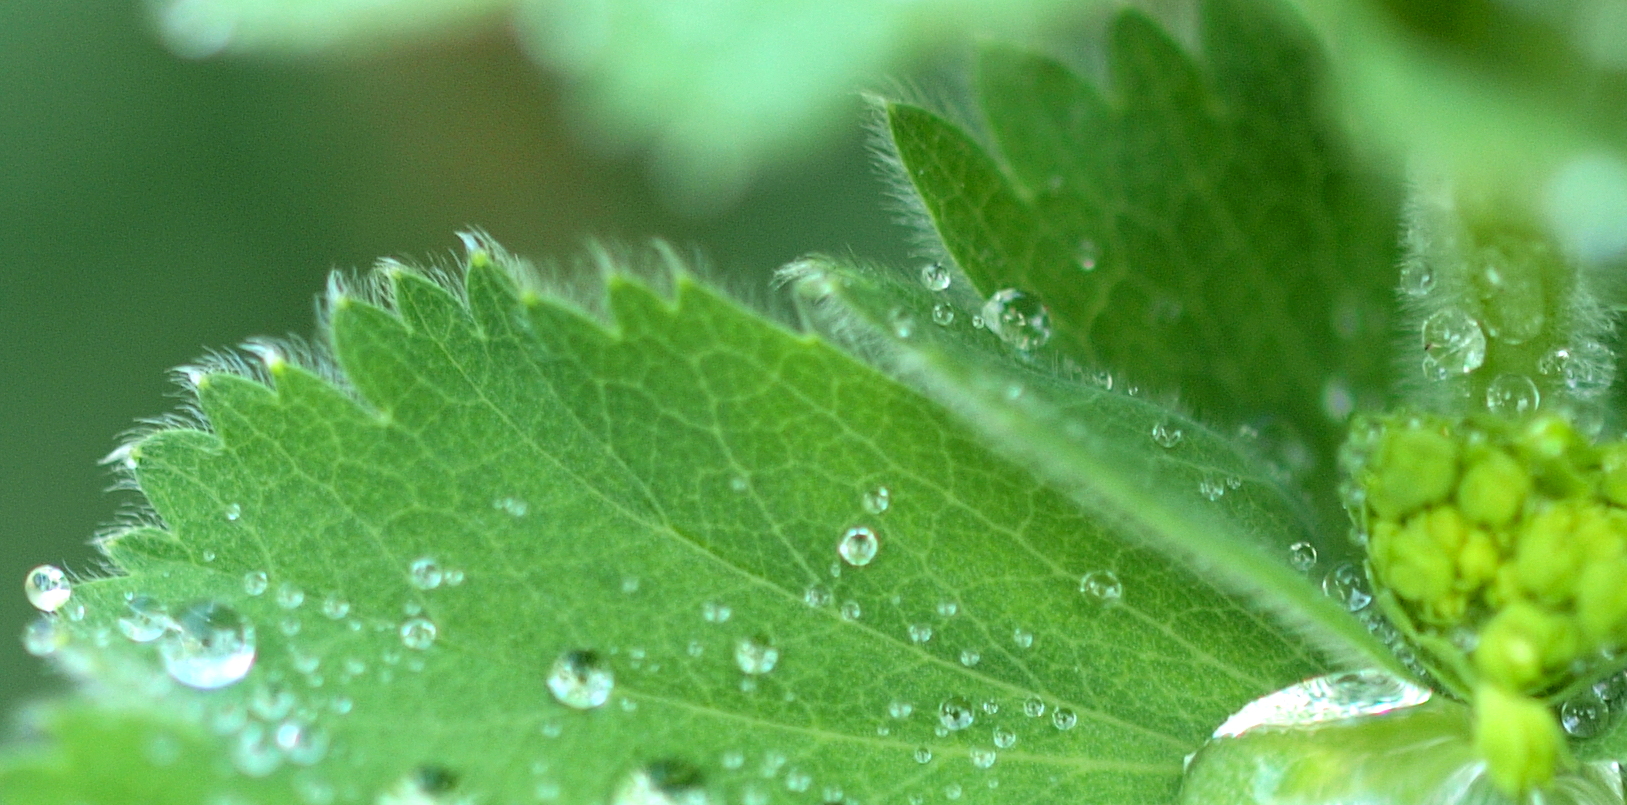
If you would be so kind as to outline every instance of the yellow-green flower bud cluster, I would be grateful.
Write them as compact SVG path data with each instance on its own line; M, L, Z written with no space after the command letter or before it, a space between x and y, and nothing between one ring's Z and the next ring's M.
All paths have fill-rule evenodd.
M1471 669L1474 679L1457 679L1464 690L1482 680L1523 695L1545 696L1570 681L1577 662L1627 644L1627 444L1591 445L1557 416L1517 424L1489 418L1464 420L1413 417L1383 422L1369 431L1357 471L1357 519L1368 535L1369 568L1379 589L1391 593L1412 632L1472 644L1471 663L1447 663Z
M1613 670L1605 659L1627 649L1627 443L1592 444L1560 417L1546 416L1519 422L1490 417L1455 420L1421 417L1375 419L1356 431L1344 457L1353 482L1346 499L1368 544L1368 569L1384 612L1416 643L1432 673L1461 696L1473 699L1480 715L1476 738L1505 791L1523 790L1549 779L1564 752L1562 736L1549 708L1556 697L1578 680Z

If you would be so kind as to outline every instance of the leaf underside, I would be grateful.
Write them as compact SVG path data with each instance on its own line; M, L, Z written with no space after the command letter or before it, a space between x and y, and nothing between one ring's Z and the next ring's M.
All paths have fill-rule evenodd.
M271 359L264 382L217 370L195 381L204 427L157 430L129 453L158 525L135 528L105 544L121 574L78 586L83 621L61 620L60 666L88 682L74 698L45 707L34 725L54 741L13 747L0 763L0 801L32 803L373 802L426 765L451 771L457 782L445 801L602 803L635 771L667 760L694 767L715 801L879 802L962 793L968 802L1170 802L1186 756L1239 704L1324 668L1283 628L991 452L938 406L813 338L784 331L676 274L672 300L619 273L607 280L609 326L515 279L524 270L477 250L458 294L410 270L387 271L389 306L335 291L326 332L346 389L296 364ZM197 599L226 603L257 626L258 656L246 680L209 693L172 684L153 645L127 642L117 627L128 594L148 595L175 611ZM615 691L599 709L574 711L553 700L543 680L562 651L596 650L616 673ZM332 745L310 766L289 762L257 779L242 775L244 734L290 723L326 733ZM853 525L874 527L881 549L867 566L843 564L835 546ZM769 673L747 677L734 658L741 638L775 646L781 658ZM465 573L463 584L420 590L407 570L420 557ZM1123 599L1110 604L1079 592L1082 575L1107 569L1118 575ZM397 630L417 610L439 629L426 650L405 649ZM959 697L974 711L970 728L940 734L939 705ZM891 504L882 514L867 512L863 496L885 485ZM265 594L248 595L243 576L261 570L270 578ZM1065 709L1078 719L1065 730L1052 717Z
M1334 503L1334 452L1352 407L1381 408L1388 388L1398 195L1393 183L1359 172L1325 112L1321 58L1314 40L1269 4L1232 0L1207 0L1202 11L1203 64L1196 63L1153 23L1134 11L1122 12L1110 30L1106 68L1112 85L1102 90L1051 59L995 46L982 53L977 86L989 146L931 111L901 103L887 106L887 124L902 167L947 252L983 297L1007 286L1037 294L1049 308L1055 332L1050 349L1084 367L1113 370L1120 385L1137 385L1157 396L1179 393L1182 404L1206 421L1260 433L1260 451L1314 491L1326 527L1345 522Z

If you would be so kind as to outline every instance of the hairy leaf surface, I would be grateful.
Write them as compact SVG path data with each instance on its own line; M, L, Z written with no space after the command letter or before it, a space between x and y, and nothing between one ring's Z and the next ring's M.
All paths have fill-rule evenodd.
M677 275L671 300L620 274L608 279L608 326L550 295L516 290L504 260L475 251L463 298L411 271L388 272L390 309L336 291L328 330L346 388L268 352L264 382L214 370L195 379L206 427L172 427L143 438L127 454L161 524L133 529L107 543L122 575L80 586L83 620L58 619L60 665L88 683L73 703L56 705L41 727L60 743L12 751L0 774L0 800L34 803L128 803L130 790L163 803L372 801L421 779L451 784L434 801L602 803L647 771L654 780L698 782L716 802L893 801L912 795L980 802L1169 802L1187 755L1239 704L1325 667L1278 625L986 449L936 405L815 339L786 332ZM206 599L233 607L257 627L258 656L246 679L212 692L182 688L166 676L154 646L121 636L128 595L147 595L174 611ZM593 650L616 676L613 694L593 710L563 707L545 681L562 653ZM844 561L837 546L853 526L873 528L880 550L864 565ZM317 760L277 744L289 724L328 743ZM402 629L420 616L437 627L426 649L403 646ZM1084 576L1112 572L1118 596L1080 593ZM118 769L120 787L93 787L89 768ZM411 567L430 558L444 574L436 586ZM244 575L264 571L265 592L246 592Z
M1324 512L1332 512L1332 455L1351 407L1381 403L1388 384L1388 313L1394 280L1396 197L1392 186L1358 172L1323 111L1322 63L1314 41L1268 6L1239 0L1211 0L1203 4L1204 63L1195 63L1157 26L1136 12L1124 12L1110 31L1107 87L1097 87L1056 61L1000 47L982 54L978 91L991 146L929 111L905 104L889 105L887 123L902 164L946 250L984 297L1009 286L1039 296L1052 313L1055 349L1086 367L1108 368L1154 392L1175 393L1206 421L1258 429L1281 448L1279 458L1321 494Z

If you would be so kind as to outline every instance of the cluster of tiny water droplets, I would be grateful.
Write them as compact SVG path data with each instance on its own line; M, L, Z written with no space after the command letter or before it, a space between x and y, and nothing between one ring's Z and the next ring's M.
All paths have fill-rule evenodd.
M1037 298L1016 289L1008 288L997 292L986 301L981 311L984 326L1007 343L1019 350L1026 352L1039 348L1049 340L1051 333L1048 310Z
M1479 322L1460 308L1450 307L1437 311L1426 319L1421 326L1421 339L1425 354L1422 363L1423 373L1431 379L1440 380L1450 376L1467 374L1479 368L1485 362L1487 341Z

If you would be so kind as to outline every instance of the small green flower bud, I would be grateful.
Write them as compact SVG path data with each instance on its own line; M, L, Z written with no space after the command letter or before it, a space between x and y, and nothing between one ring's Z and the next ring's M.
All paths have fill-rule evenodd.
M1543 687L1547 672L1568 667L1579 652L1577 628L1570 619L1544 610L1526 601L1514 600L1506 603L1482 630L1480 641L1474 653L1474 659L1483 679L1513 691L1525 691Z
M1529 520L1519 536L1514 560L1521 587L1532 595L1545 601L1558 603L1568 601L1573 597L1576 578L1583 556L1572 531L1578 523L1574 506L1560 502Z
M1575 604L1577 620L1583 636L1590 646L1597 647L1622 639L1627 620L1627 560L1619 559L1609 562L1595 562L1585 567L1578 578Z
M1476 689L1474 698L1475 718L1475 749L1486 760L1488 774L1499 789L1511 797L1519 797L1526 792L1552 781L1559 767L1568 759L1562 734L1551 711L1538 700L1509 692L1494 684L1480 684Z
M1500 451L1491 451L1476 461L1467 469L1457 490L1457 500L1463 514L1471 520L1489 526L1501 526L1509 523L1520 510L1531 487L1531 477L1513 458Z
M1455 552L1449 552L1431 534L1429 514L1417 514L1400 529L1388 522L1378 524L1370 541L1369 548L1375 568L1384 582L1402 598L1424 605L1439 601L1452 593L1456 573Z
M1502 560L1497 546L1489 534L1479 528L1470 531L1458 555L1458 589L1471 592L1476 590L1495 579Z
M1600 485L1600 493L1612 502L1620 506L1627 506L1627 444L1618 444L1607 446L1602 457L1602 475Z
M1373 475L1366 484L1368 502L1379 515L1386 519L1398 519L1422 507L1443 500L1457 483L1458 447L1454 441L1441 433L1418 429L1402 429L1386 434Z

